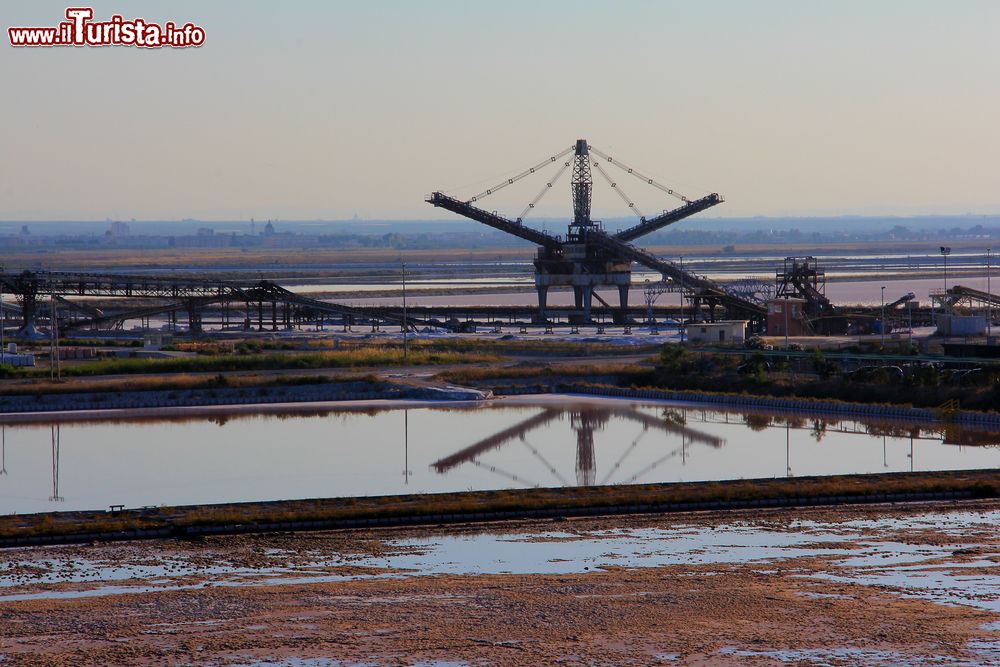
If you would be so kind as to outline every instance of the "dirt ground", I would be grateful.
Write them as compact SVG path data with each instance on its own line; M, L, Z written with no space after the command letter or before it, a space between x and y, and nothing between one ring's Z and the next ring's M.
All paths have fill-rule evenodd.
M673 664L696 665L1000 665L1000 613L995 610L1000 543L994 520L1000 501L985 502L607 518L448 528L226 537L187 542L165 541L0 551L0 663L18 665L522 665ZM711 546L693 550L683 563L641 567L608 565L548 574L482 572L420 573L392 567L392 555L420 553L423 548L402 540L468 540L484 535L516 536L528 559L531 543L565 550L568 563L579 540L603 539L624 529L643 536L655 530L711 536ZM945 604L894 585L864 583L857 566L841 555L888 543L921 549L929 572L962 575L982 604ZM756 559L753 549L728 563L711 556L737 539L799 534L806 519L818 542L779 558ZM980 518L976 528L954 528L955 511ZM457 550L444 553L444 562L460 562L469 556ZM537 570L558 569L560 558L550 558ZM632 548L609 542L608 551L623 551ZM895 556L886 551L877 557L892 562ZM859 521L884 521L866 528Z

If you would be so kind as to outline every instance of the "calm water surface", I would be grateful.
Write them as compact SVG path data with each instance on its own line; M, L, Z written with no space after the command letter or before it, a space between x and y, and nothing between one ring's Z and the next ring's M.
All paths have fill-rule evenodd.
M834 474L967 469L1000 467L1000 435L848 420L834 421L804 416L791 418L687 407L592 401L583 403L529 405L498 402L478 407L341 410L308 413L4 426L0 459L0 512L9 513L105 508L114 503L128 507L509 488L712 480Z

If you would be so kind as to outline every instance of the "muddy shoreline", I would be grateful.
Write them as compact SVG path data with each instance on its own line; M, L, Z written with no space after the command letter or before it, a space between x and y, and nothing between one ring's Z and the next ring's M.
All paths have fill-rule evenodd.
M7 550L0 574L0 655L8 665L203 665L596 665L953 665L985 667L1000 657L997 501L967 503L695 513L682 517L642 516L518 522L458 528L390 529L292 535L212 537L196 540Z

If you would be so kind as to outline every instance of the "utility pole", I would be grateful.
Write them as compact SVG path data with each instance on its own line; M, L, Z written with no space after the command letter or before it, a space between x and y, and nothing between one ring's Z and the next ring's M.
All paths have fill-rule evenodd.
M684 290L686 286L684 282L681 283L681 318L680 327L681 343L685 342L686 325L684 321L685 313L685 306L684 304L685 294ZM681 272L682 277L683 275L683 256L679 256L679 265Z
M4 362L5 356L4 325L5 321L5 317L3 303L3 283L0 281L0 363ZM0 272L2 272L2 267L0 267Z
M50 379L61 379L61 368L59 362L59 350L58 343L59 337L57 316L55 296L53 295L50 300L51 311L50 336Z
M908 345L912 347L912 315L913 307L916 302L914 301L906 302L906 306L908 314Z
M944 289L947 293L947 257L951 252L951 247L945 247L940 247L940 251L943 257L944 263Z
M991 248L987 248L986 252L987 272L987 293L991 294L991 285L990 281L991 277ZM991 337L992 313L992 300L987 300L987 340L988 344Z
M886 324L885 315L885 301L884 292L886 288L885 286L881 286L881 320L880 325L881 341L881 345L884 353L885 337Z
M788 296L786 293L784 296L784 330L785 346L786 352L788 351L789 341L789 335L788 331L789 327L789 315L788 311L789 307Z
M947 257L951 252L951 247L940 246L940 252L943 257L944 267L944 295L942 295L941 304L941 315L944 316L945 312L945 304L947 297Z
M405 262L401 262L402 272L402 296L403 318L402 326L403 330L403 340L404 362L406 362L408 358L408 345L407 332L408 326L407 315L406 292L406 275Z

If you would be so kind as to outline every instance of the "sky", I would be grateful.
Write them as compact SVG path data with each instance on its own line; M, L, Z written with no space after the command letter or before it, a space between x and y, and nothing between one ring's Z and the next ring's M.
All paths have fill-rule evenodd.
M718 192L727 200L702 216L924 215L1000 213L1000 4L994 0L934 1L515 0L334 0L319 2L119 2L94 2L95 19L123 16L202 25L207 37L202 48L145 50L130 47L15 49L7 42L6 27L57 25L67 5L41 1L0 4L3 41L0 51L0 220L204 219L438 219L450 216L422 201L437 189L465 198L583 139L689 197ZM545 183L537 174L485 205L515 217ZM678 201L622 175L621 187L646 213L674 207ZM571 215L568 173L541 202L536 215ZM628 212L595 172L595 215L620 216Z

